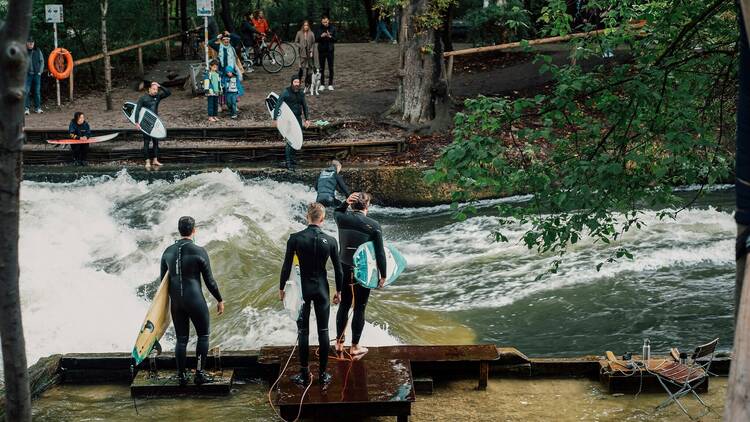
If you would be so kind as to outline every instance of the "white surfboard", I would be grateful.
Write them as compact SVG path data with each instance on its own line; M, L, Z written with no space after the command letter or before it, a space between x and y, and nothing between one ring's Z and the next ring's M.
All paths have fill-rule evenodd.
M370 241L359 246L353 256L355 280L361 285L368 288L377 288L379 280L379 272L376 261L374 243ZM385 287L395 281L407 266L407 262L400 252L394 247L388 244L384 244L384 249L386 260L386 273Z
M303 136L302 129L295 115L286 103L283 103L280 108L277 129L288 144L296 150L300 150L303 143ZM272 119L275 107L279 97L275 92L270 92L266 98L266 105Z
M285 294L283 303L285 309L288 313L291 319L296 322L299 317L303 303L301 287L301 279L298 257L295 254L292 271L289 279L286 283L284 290Z
M163 278L151 305L141 326L139 333L132 351L132 355L136 362L136 365L147 358L153 348L164 334L171 322L169 291L169 272Z
M165 138L167 133L165 127L159 117L150 110L146 108L142 107L140 111L139 116L135 117L136 104L131 102L127 102L122 106L122 110L127 119L133 124L140 123L141 131L144 133L154 138L161 139Z

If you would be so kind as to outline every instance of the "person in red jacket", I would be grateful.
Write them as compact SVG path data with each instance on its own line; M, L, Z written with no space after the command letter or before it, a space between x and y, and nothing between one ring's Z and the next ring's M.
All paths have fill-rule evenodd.
M270 28L268 22L265 18L263 10L256 10L253 15L252 22L255 28L259 33L267 36Z

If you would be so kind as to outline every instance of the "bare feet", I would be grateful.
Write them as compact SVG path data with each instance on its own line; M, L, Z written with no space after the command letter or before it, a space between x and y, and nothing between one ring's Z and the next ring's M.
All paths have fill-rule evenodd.
M357 356L366 354L369 350L365 347L357 345L353 345L350 349L350 354L353 356Z
M150 160L146 160L145 164L145 168L146 170L150 170L151 168L151 164Z
M344 342L342 341L336 341L335 347L335 351L338 353L343 353L344 351Z
M159 167L157 166L162 166L162 163L159 162L158 159L154 158L152 163L153 165Z

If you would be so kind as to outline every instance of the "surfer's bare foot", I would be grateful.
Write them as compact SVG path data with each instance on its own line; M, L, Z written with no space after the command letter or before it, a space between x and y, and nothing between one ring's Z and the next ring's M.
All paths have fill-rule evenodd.
M358 356L366 354L369 350L365 347L357 345L353 345L350 349L350 354L353 356Z
M161 164L156 158L154 159L152 164L155 166L162 166L162 162Z
M335 351L338 353L343 353L344 351L344 341L337 341L335 345Z
M146 170L150 170L151 168L151 164L150 160L146 160L145 164L145 168Z

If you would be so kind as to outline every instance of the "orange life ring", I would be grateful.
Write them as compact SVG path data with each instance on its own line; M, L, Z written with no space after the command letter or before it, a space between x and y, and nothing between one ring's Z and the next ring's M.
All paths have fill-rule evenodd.
M54 78L58 80L68 79L74 67L74 62L71 53L67 50L63 48L55 48L50 54L48 58L48 69Z

